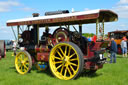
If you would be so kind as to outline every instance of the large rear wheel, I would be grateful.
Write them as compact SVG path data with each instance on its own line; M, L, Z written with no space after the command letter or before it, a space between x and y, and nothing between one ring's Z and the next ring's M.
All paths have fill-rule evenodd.
M59 43L53 47L53 48L50 53L49 60L49 64L51 71L55 77L56 77L63 80L68 80L76 78L81 72L83 69L84 62L83 55L79 47L73 43L69 42L65 42L63 43Z
M31 70L32 66L32 60L30 54L26 51L22 51L18 53L15 58L15 65L17 72L21 74L25 74Z

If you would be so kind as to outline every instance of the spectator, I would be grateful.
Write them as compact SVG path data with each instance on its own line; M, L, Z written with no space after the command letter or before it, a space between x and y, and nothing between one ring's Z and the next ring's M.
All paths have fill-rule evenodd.
M123 37L123 38L121 42L121 46L123 57L127 57L127 41L126 37Z
M87 37L88 41L91 41L91 39L88 35L88 39Z
M16 56L16 50L17 42L15 41L13 41L13 46L14 56Z
M95 34L92 38L92 41L96 42L97 38L97 36Z
M115 41L114 42L114 38L111 38L110 49L110 55L111 53L110 58L110 63L113 63L111 62L116 63L116 57L117 49L117 45Z

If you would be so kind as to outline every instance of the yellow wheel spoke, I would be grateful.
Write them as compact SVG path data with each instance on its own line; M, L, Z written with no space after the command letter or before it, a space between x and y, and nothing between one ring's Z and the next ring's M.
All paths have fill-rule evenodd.
M67 52L67 45L65 48L65 56Z
M66 76L67 72L67 67L65 70L64 76Z
M75 58L74 59L70 59L70 61L75 61L79 59Z
M73 53L70 57L70 58L74 56L76 53Z
M71 68L73 72L75 72L74 68L70 65L70 69Z
M70 64L74 66L79 66L77 64L73 63L70 62Z
M55 60L54 55L50 58L54 61Z
M28 59L26 56L24 59L25 63Z
M63 65L60 72L62 74L64 67Z
M29 68L25 65L24 64L24 69L25 67L27 71L28 69Z
M24 66L21 66L18 68L22 70L20 71L24 70L21 68Z
M61 58L54 56L55 59L61 60Z
M26 72L28 70L24 68L24 72Z
M24 67L23 71L26 72L28 70Z
M58 68L62 67L62 64L61 64L55 69L60 69Z
M22 66L21 64L20 66L18 65L19 70Z
M69 45L68 56L70 56L71 47Z
M29 58L25 55L23 55L23 60L25 60Z
M22 61L22 55L18 56L21 58Z
M66 67L71 77L72 74L68 66Z
M62 58L62 55L57 51L59 50L55 51L58 53L61 58Z
M21 61L22 61L22 57L20 56L17 58Z
M18 66L22 66L22 64L21 63L17 63Z
M55 64L62 63L62 61L58 61L56 62L55 63Z
M62 49L61 48L60 46L59 48L60 50L63 55L64 57L65 55Z
M25 65L29 65L29 62L25 62Z
M22 54L21 56L20 54L22 61L24 59Z
M18 59L16 62L17 64L21 64L21 60Z

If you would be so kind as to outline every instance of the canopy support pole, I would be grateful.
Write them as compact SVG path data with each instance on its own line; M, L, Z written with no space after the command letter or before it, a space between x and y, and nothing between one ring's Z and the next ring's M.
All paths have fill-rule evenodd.
M11 27L11 28L13 32L15 39L16 41L17 39L17 38L14 30L12 26Z
M103 36L103 40L104 38L104 20L103 18L102 24Z
M37 25L37 42L39 46L39 25Z
M82 37L82 24L79 24L79 32Z
M30 30L30 25L27 25L28 30Z
M68 32L70 30L70 26L68 25L67 29L68 27Z
M22 33L23 31L19 25L19 28Z
M17 30L18 36L18 43L19 41L19 30L20 26L17 26Z
M34 36L34 44L38 45L39 43L39 25L33 25L34 34L31 35Z
M98 39L98 27L99 21L100 20L96 19L96 35Z

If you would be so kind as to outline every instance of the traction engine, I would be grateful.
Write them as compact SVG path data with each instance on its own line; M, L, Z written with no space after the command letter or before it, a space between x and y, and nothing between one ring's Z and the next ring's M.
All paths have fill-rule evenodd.
M32 68L32 64L35 65L38 70L42 71L44 70L49 66L52 72L57 78L67 80L75 78L83 71L83 68L86 72L87 73L94 73L98 70L96 69L102 68L103 65L105 61L105 58L103 58L103 50L100 49L101 47L102 42L88 42L87 38L81 35L81 33L77 31L70 31L66 28L62 27L58 28L51 34L49 32L49 28L47 27L46 26L45 31L41 37L41 39L38 45L38 41L36 39L37 37L35 31L36 33L36 28L34 28L29 31L30 30L25 31L21 34L21 38L24 40L21 42L19 42L20 46L20 47L24 47L25 51L18 52L15 63L17 69L20 74L24 74L28 72ZM19 56L22 55L26 58L26 61L20 63L27 66L25 66L20 68L17 62L19 60ZM21 68L24 68L24 70L21 70ZM26 63L28 63L28 65L26 64Z

